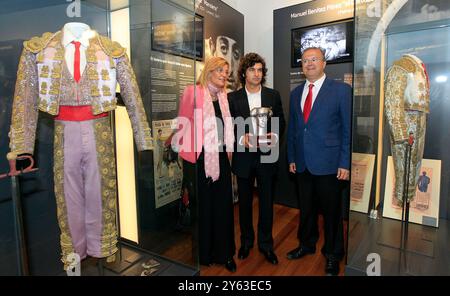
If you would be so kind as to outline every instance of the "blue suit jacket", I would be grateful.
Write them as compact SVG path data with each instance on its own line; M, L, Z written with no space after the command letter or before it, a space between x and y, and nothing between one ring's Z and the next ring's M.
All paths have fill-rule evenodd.
M351 87L345 83L339 82L326 78L315 100L307 124L304 123L301 105L301 98L305 82L292 91L290 97L290 113L287 138L288 152L288 162L296 164L297 173L303 172L307 168L313 175L323 175L336 174L339 168L350 169L350 163L351 115Z

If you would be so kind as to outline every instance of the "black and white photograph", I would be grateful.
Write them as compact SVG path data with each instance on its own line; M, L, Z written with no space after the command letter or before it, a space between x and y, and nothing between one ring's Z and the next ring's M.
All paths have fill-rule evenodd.
M228 61L230 70L227 86L227 91L230 92L238 89L240 85L237 70L238 72L239 60L243 56L244 48L244 19L243 15L221 1L213 0L207 2L199 1L196 12L204 18L204 44L205 60L214 56L222 57ZM203 63L197 63L196 68L196 78L203 68Z
M351 23L340 23L336 24L332 24L309 28L301 28L292 30L292 67L300 67L301 63L301 54L304 49L311 47L317 47L322 48L325 52L325 58L328 63L339 62L344 62L351 61L352 55L352 51L350 39L351 37Z

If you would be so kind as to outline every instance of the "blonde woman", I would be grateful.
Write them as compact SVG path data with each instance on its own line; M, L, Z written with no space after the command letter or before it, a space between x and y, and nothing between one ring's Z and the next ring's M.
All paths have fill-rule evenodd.
M235 252L234 233L234 220L230 162L226 151L232 151L234 142L233 126L228 104L226 90L226 85L229 74L229 64L225 59L218 57L211 57L206 63L196 85L187 86L181 99L179 111L179 130L175 137L176 144L179 148L179 155L184 159L185 174L191 175L185 177L195 180L197 190L199 234L199 259L201 265L222 264L231 272L236 272L236 265L233 258Z

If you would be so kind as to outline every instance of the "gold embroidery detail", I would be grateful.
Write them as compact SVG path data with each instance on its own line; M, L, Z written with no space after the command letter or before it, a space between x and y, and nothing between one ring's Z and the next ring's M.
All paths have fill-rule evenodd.
M60 238L62 261L64 264L65 269L67 269L69 264L67 256L70 254L75 252L74 249L69 227L64 191L64 180L63 176L64 172L64 128L63 124L56 121L55 124L54 147L54 181L55 185L54 185L57 207L57 217L61 233Z
M100 107L99 103L94 101L92 105L92 109L93 115L97 115L103 112L101 108Z
M40 77L43 78L48 78L49 76L49 69L48 65L43 65L41 69Z
M113 41L109 38L104 36L98 35L99 39L99 44L103 50L104 50L107 55L113 58L117 58L121 57L126 53L126 49L121 46L118 42Z
M43 63L44 61L44 55L42 51L40 52L39 52L36 58L36 62L39 63Z
M101 253L103 257L108 257L116 253L117 249L116 243L117 245L116 215L116 188L115 161L112 136L111 130L109 122L109 117L104 117L106 118L97 119L94 125L99 168L101 175L102 201L103 218L102 225L104 225L102 232L101 243ZM104 159L110 159L110 163L103 162ZM109 167L111 163L113 166Z
M11 125L9 134L10 140L10 148L12 152L16 152L19 154L25 152L25 133L24 129L25 125L25 116L22 108L19 108L19 106L25 106L25 101L22 95L24 93L21 84L22 80L17 79L15 86L14 102L12 110ZM25 48L22 52L19 62L17 74L18 77L24 77L26 69L26 53Z
M47 84L46 82L42 82L41 85L41 89L40 94L43 95L47 95Z
M89 80L99 80L99 76L95 68L89 67L88 70L88 76Z
M111 103L107 101L105 101L102 103L102 107L104 111L105 112L111 110L112 110L111 107Z
M52 115L57 115L59 110L58 109L58 102L57 104L56 99L52 100L48 109L47 113L48 113Z
M405 71L401 69L396 63L389 69L386 77L385 96L385 115L387 119L394 142L400 142L408 138L404 112L404 100L403 96L406 86Z
M104 69L101 72L103 82L104 81L109 81L110 79L108 70Z
M59 33L59 31L55 33L46 32L40 37L36 36L31 38L30 40L26 41L23 43L24 47L25 48L29 51L36 54L46 47L51 40Z
M112 95L109 87L105 85L103 85L102 90L103 96L108 96L108 97Z
M47 112L48 105L47 100L43 99L41 99L39 103L39 110L44 111L42 112Z
M416 112L406 114L406 120L409 124L409 131L414 132L415 141L411 148L411 158L409 174L410 177L407 185L408 199L410 201L414 198L416 189L417 188L418 174L421 164L422 157L425 138L426 124L426 114L421 112ZM394 196L398 204L401 204L403 197L405 169L404 165L405 163L406 145L402 144L391 144L391 149L393 158L395 175Z
M62 67L60 63L54 63L52 70L51 78L54 79L60 79L61 77Z
M92 85L94 86L91 86L91 91L90 93L92 97L99 97L100 95L100 93L98 87L96 85Z
M55 96L59 94L59 84L60 83L56 84L57 81L52 81L51 85L50 86L50 90L49 94L51 95L55 95Z
M112 69L116 68L116 66L113 58L110 56L109 59L110 65L110 69Z
M96 63L97 61L96 53L94 49L90 47L87 49L86 54L86 59L88 63Z
M60 46L57 45L55 54L53 58L54 61L62 61L64 58L64 50L60 44L58 45Z
M395 61L393 64L398 66L406 70L407 72L414 73L416 69L415 63L409 58L404 57L399 60Z

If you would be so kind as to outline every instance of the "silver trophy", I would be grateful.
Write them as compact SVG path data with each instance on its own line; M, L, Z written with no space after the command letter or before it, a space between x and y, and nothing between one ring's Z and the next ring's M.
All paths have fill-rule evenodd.
M256 139L256 143L258 143L258 147L261 144L269 144L272 142L271 135L268 135L267 132L268 123L270 119L273 115L273 112L271 107L256 107L258 108L253 108L250 113L250 116L255 118L256 124L256 136L255 134ZM275 141L277 140L276 138Z

